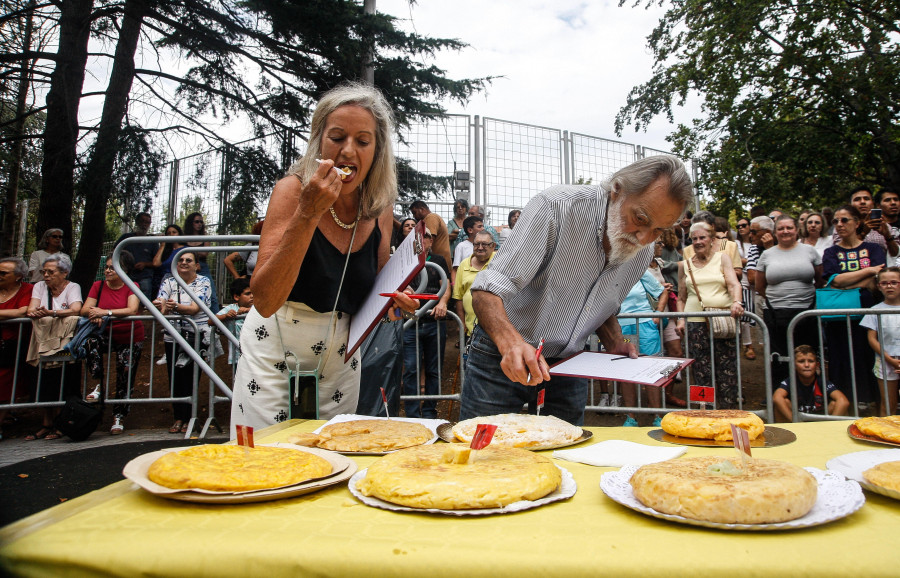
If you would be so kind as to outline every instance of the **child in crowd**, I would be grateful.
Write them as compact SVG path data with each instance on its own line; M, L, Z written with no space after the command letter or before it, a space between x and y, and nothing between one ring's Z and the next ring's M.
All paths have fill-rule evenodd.
M824 398L820 384L819 365L815 350L810 345L799 345L794 350L794 363L797 379L797 385L799 401L799 411L805 413L823 413ZM781 422L791 422L793 418L789 379L785 379L774 392L773 399L776 421ZM832 382L825 382L825 391L828 398L828 415L847 415L849 408L849 400Z
M900 372L900 315L866 315L859 324L868 330L868 342L875 354L875 361L873 371L878 381L878 389L880 396L879 415L886 416L895 413L898 401L898 372ZM900 305L900 267L889 267L882 270L876 277L878 288L884 296L884 301L873 306L872 309L897 309ZM888 367L886 372L882 370L882 346L884 350L884 360ZM881 321L881 337L878 331L879 317ZM884 394L885 385L887 389L887 401Z
M226 325L239 340L244 319L236 319L237 316L245 314L249 311L253 304L253 296L250 286L250 279L245 277L232 280L230 287L230 291L232 295L233 303L225 307L217 313L216 317ZM240 354L229 340L229 363L235 366ZM213 326L213 321L209 319L209 324Z

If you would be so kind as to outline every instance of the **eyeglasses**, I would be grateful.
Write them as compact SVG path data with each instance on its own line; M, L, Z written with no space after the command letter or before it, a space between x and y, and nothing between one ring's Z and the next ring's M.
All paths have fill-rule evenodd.
M181 258L176 262L181 263L193 263L194 261L194 259L190 258Z
M737 227L739 229L746 228L750 226L747 224L738 224Z
M493 241L489 243L487 242L475 242L477 243L473 243L473 247L478 248L488 248L494 245Z
M832 225L837 225L838 223L842 224L846 224L852 220L856 220L852 218L843 217L841 218L836 218L832 220Z
M55 234L57 235L50 235L49 238L57 239L61 239L64 237L61 235Z
M105 271L114 271L114 267L111 265L106 265L104 268Z
M895 287L900 286L900 281L880 281L877 285L884 287Z
M41 275L52 275L60 271L57 269L43 269L39 271Z

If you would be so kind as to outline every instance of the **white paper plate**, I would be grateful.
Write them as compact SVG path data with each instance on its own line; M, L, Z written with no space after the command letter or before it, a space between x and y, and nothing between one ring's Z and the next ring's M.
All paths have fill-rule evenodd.
M633 494L630 479L639 466L626 466L617 471L604 473L601 478L600 487L607 496L621 505L650 516L680 523L718 529L759 531L774 530L788 530L821 525L848 516L860 508L866 502L859 484L834 471L824 471L813 468L804 468L815 477L818 483L818 497L812 509L802 517L788 522L756 524L733 524L709 522L659 512L642 504Z
M863 472L881 463L900 460L900 449L884 449L855 452L836 457L828 461L825 465L830 469L839 472L848 478L857 482L865 489L900 501L900 492L869 483L862 476Z
M293 497L313 492L329 486L344 482L359 469L354 461L337 453L315 448L308 448L280 442L272 444L260 444L265 446L286 448L314 454L332 463L332 473L327 476L280 488L239 492L219 492L204 490L182 489L172 489L155 483L148 478L147 473L152 463L167 453L185 450L195 446L169 448L141 455L128 462L123 469L123 475L143 489L155 495L169 499L202 503L228 504L266 501Z
M437 428L442 424L449 423L445 420L417 418L408 418L392 417L388 419L406 422L418 423L426 427L433 432L433 436L430 440L425 442L426 445L435 443L438 438ZM339 414L312 432L318 435L324 427L337 423L358 420L383 420L389 418L368 416L352 414ZM363 455L382 456L399 450L392 450L381 452L359 452L343 451L339 453L350 455Z
M365 477L368 469L363 469L351 477L348 486L351 493L362 502L369 506L393 511L404 512L429 513L458 516L477 516L512 513L535 508L550 503L570 498L576 493L577 485L571 473L567 470L557 465L562 474L562 480L559 488L546 496L537 500L524 500L512 503L502 508L491 508L460 510L451 510L432 508L414 508L395 504L374 497L364 496L357 488L357 483Z

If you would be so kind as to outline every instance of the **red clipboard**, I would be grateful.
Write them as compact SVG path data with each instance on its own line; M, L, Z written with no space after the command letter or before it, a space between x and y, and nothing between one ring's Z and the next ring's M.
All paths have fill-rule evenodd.
M379 295L381 293L391 293L405 288L425 266L427 256L422 241L425 226L423 220L418 223L397 249L376 277L373 287L359 310L351 319L347 350L345 354L345 363L347 362L386 313L392 302L392 298Z
M581 352L551 366L549 373L555 375L624 382L663 387L672 381L677 373L692 363L694 359L648 356L631 359L626 356L592 352Z

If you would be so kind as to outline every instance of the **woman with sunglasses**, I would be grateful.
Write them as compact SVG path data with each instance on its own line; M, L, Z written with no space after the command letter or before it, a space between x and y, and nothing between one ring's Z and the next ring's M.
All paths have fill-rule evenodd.
M113 321L111 330L104 330L102 334L89 337L86 341L86 365L92 378L101 381L85 399L90 402L100 401L104 374L103 353L110 349L110 358L115 357L116 385L116 399L128 398L137 376L144 338L144 327L142 322ZM104 271L104 280L94 282L81 310L82 317L86 317L99 327L106 320L137 315L140 305L139 299L126 285L113 268L112 259L107 259ZM130 408L128 403L118 403L113 408L113 423L109 434L116 435L124 432L124 420ZM127 275L134 269L134 258L129 251L121 251L119 263Z
M183 290L172 276L163 281L157 298L154 303L163 315L181 315L192 319L201 332L200 354L208 359L209 335L208 316L192 298L190 292L210 307L211 300L211 283L209 278L198 274L199 267L195 253L186 250L177 257L177 271L181 279L187 284L190 291ZM192 394L194 366L193 360L184 352L178 353L173 338L167 331L164 336L168 372L172 380L172 397L187 397ZM174 423L169 429L169 433L187 433L189 421L191 417L191 404L183 402L173 403ZM173 323L192 347L196 338L194 324L174 320Z
M40 271L43 263L50 255L58 255L64 257L71 263L71 257L62 251L63 247L63 230L56 228L51 228L46 230L37 245L37 250L30 255L29 262L29 282L33 284L44 280Z
M826 226L825 219L822 214L815 212L811 212L807 217L805 225L805 235L802 237L801 242L814 247L821 257L824 257L825 250L834 244L832 237L825 234Z
M203 241L197 242L186 242L186 246L197 248L196 256L199 264L199 274L209 279L211 283L211 307L213 311L219 311L219 305L214 280L207 261L209 253L208 251L202 251L201 248L210 246L209 241ZM203 215L198 212L194 212L186 216L183 229L186 235L206 235L205 224Z
M861 307L869 309L875 302L875 281L878 274L886 265L885 250L878 244L860 240L859 233L863 224L861 214L854 205L845 205L836 211L833 223L839 241L825 250L823 259L824 281L835 288L843 289L860 288ZM868 345L867 331L859 326L859 320L851 320L851 336L849 342L845 317L826 323L825 332L828 344L828 377L853 402L852 382L855 374L857 403L875 403L879 399L871 369L874 363L874 354ZM851 371L851 358L853 363L855 371Z

